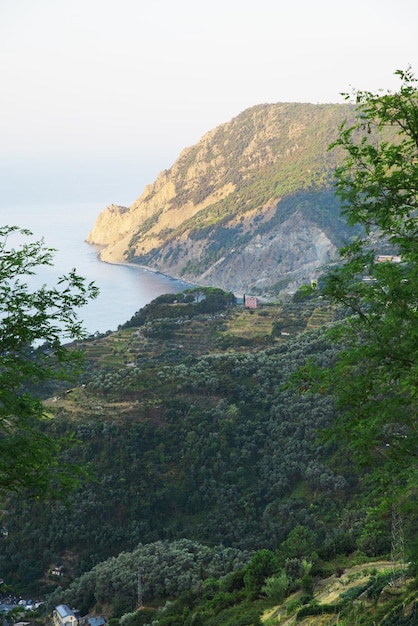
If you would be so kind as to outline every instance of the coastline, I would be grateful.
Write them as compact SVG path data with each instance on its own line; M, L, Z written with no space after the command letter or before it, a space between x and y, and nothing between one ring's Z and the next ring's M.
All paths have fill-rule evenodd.
M97 250L97 260L102 263L114 266L128 267L163 276L164 277L170 280L181 283L185 285L190 285L190 287L196 287L200 285L198 285L181 279L165 273L157 269L152 267L130 262L118 261L112 261L103 260L100 254L100 250L105 248L107 246L101 246L97 244L91 243L86 240L85 239L85 243Z

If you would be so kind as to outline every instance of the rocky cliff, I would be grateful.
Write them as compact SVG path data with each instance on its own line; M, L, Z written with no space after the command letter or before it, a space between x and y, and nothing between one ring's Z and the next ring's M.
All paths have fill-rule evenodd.
M336 137L339 125L352 114L349 105L270 104L252 107L228 122L207 133L197 144L184 150L169 170L161 172L154 183L147 186L140 197L129 208L111 205L101 213L86 241L101 246L100 258L109 263L132 262L149 266L175 277L201 285L215 285L238 293L247 292L270 295L293 289L317 276L321 267L333 257L347 231L332 190L332 173L339 158L338 152L326 150Z

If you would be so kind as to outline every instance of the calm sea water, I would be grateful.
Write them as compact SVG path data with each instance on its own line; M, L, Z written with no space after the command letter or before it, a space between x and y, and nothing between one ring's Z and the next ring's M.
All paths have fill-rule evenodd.
M85 239L92 228L99 213L104 209L105 204L90 204L60 205L36 207L14 207L10 209L0 208L1 224L14 225L30 229L37 238L43 237L47 246L56 249L53 268L43 268L37 279L42 284L54 284L55 279L73 268L88 281L94 281L100 290L99 297L81 309L79 314L87 331L91 333L113 330L126 321L137 311L158 296L165 293L175 293L189 285L164 275L139 268L103 263L98 260L96 247L86 244Z

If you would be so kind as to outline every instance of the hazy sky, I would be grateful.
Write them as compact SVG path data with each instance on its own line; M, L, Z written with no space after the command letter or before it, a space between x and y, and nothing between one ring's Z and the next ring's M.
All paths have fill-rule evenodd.
M1 86L0 145L0 207L21 203L94 201L129 205L140 195L145 184L153 181L159 171L170 167L182 149L197 142L203 134L255 104L280 101L341 102L340 92L356 89L396 89L399 83L392 72L410 65L418 75L418 0L286 0L212 0L208 3L197 0L0 0L0 82Z

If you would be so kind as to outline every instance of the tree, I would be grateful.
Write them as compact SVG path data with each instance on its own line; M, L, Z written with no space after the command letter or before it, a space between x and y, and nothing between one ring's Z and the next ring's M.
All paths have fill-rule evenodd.
M279 572L272 576L266 578L264 584L261 589L264 594L269 598L277 602L282 602L285 597L290 584L290 580L287 575L285 570L280 570Z
M51 380L69 379L82 353L62 342L83 338L84 332L76 310L92 298L96 297L98 290L92 283L88 284L73 271L58 280L57 286L34 288L30 286L31 277L43 266L52 265L54 249L46 248L43 241L33 241L31 232L14 226L0 227L0 492L25 489L33 495L45 494L47 490L68 484L74 475L66 473L69 468L60 457L64 442L46 433L45 425L47 418L39 393L40 388ZM13 247L10 242L14 237L18 246Z
M301 525L296 525L290 532L286 540L281 543L280 547L280 551L287 559L302 559L302 557L311 557L314 551L317 541L317 537L315 532Z
M411 70L395 72L401 80L400 91L374 94L360 91L354 93L357 116L355 124L342 126L337 141L330 147L341 149L346 157L336 172L336 190L343 203L343 212L351 226L360 225L364 231L340 250L341 262L327 273L319 287L320 294L345 308L346 318L332 329L331 338L342 346L333 367L325 370L306 368L308 383L315 381L316 389L322 392L331 391L334 395L341 415L334 430L334 437L348 440L358 461L365 466L378 468L380 488L392 490L398 485L404 492L416 482L418 443L417 419L418 365L418 97L417 82Z
M245 585L249 598L255 598L260 591L262 586L267 578L278 571L278 560L275 554L271 550L263 549L254 554L247 566L244 578Z

